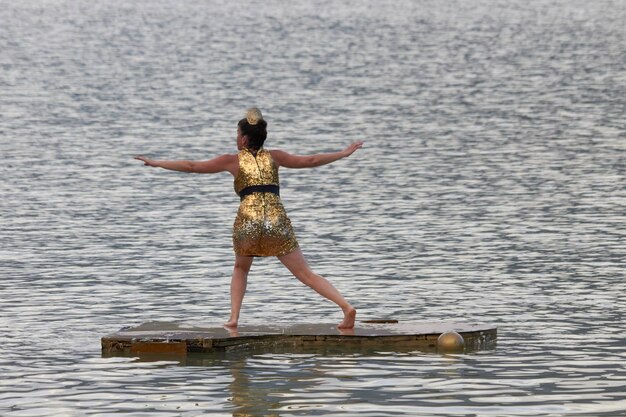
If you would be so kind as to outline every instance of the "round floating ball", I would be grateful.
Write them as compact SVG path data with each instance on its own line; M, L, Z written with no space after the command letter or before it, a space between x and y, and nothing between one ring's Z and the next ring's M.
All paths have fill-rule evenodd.
M463 337L458 333L454 331L448 331L443 333L438 337L437 344L437 348L441 351L448 353L458 353L463 352L465 345Z

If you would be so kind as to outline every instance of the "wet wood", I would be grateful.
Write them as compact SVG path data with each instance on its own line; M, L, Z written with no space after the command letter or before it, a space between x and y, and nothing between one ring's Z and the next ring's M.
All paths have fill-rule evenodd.
M190 352L226 352L236 350L251 349L271 352L278 349L298 352L310 347L337 347L352 350L371 348L389 351L412 349L421 350L432 350L437 348L437 338L446 331L456 331L464 338L466 351L480 350L493 348L496 342L497 330L495 326L477 323L453 322L425 323L370 320L364 322L358 322L353 330L340 331L331 323L324 324L258 325L242 326L235 330L229 330L218 325L195 326L166 322L149 322L133 327L124 328L101 339L103 356L152 354L183 355Z

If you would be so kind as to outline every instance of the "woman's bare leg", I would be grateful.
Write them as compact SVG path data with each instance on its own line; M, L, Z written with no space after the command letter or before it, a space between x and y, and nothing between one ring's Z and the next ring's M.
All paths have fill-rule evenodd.
M237 327L241 308L247 285L247 277L254 258L245 256L236 255L236 258L231 281L231 313L229 321L224 324L224 326L231 327Z
M322 277L314 273L309 267L300 249L299 248L294 251L286 255L277 257L290 271L291 273L303 283L313 289L321 295L338 305L342 310L344 314L344 320L336 327L341 328L353 328L356 315L356 309L350 305L332 284Z

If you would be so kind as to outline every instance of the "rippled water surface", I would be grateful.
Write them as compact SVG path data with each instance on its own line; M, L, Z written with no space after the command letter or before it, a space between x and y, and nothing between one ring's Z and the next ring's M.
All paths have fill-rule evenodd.
M620 0L310 1L281 2L165 0L147 2L36 0L0 2L0 207L1 217L0 286L0 416L92 415L206 415L497 416L626 415L625 153L626 149L626 3ZM365 147L351 158L312 170L281 171L282 196L302 248L315 270L328 278L359 308L360 318L392 317L404 321L470 320L497 324L499 329L497 349L451 356L420 352L382 352L247 353L197 359L184 366L174 361L149 362L100 356L100 337L126 326L159 319L197 325L225 321L229 310L229 286L233 257L229 235L238 204L229 174L194 175L147 168L131 158L138 153L161 159L206 159L235 150L236 122L250 105L260 106L270 124L267 146L302 154L339 150L353 140L365 139ZM257 259L253 268L241 318L244 323L340 321L339 310L291 277L275 259Z

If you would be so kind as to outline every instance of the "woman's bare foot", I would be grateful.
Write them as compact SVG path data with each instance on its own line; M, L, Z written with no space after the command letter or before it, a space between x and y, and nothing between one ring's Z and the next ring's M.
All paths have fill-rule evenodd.
M354 327L355 320L356 314L356 309L351 306L345 310L344 311L344 318L342 322L337 326L340 329L350 329Z
M238 321L233 319L230 319L228 322L224 323L224 327L235 328L237 328L238 324Z
M340 335L345 336L354 336L355 334L355 332L353 328L346 329L342 328L338 328Z

